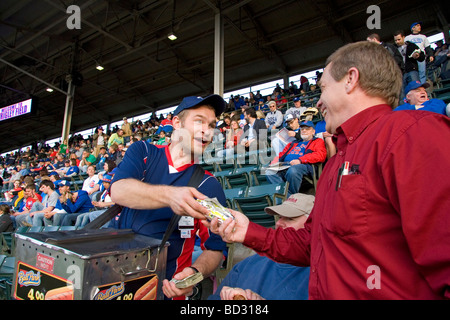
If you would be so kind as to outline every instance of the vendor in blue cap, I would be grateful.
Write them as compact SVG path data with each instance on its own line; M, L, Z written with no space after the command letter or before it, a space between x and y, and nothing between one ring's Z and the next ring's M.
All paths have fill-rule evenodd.
M131 229L136 233L159 239L162 239L171 219L174 214L183 216L179 225L172 234L169 239L166 273L166 278L163 282L163 291L167 298L183 299L193 291L193 286L179 290L170 279L183 279L199 271L206 277L213 273L223 260L223 252L227 246L218 235L213 234L200 222L208 212L195 199L216 198L225 206L225 195L219 182L209 173L205 172L198 189L187 186L198 165L196 159L212 141L217 116L221 116L226 104L220 95L211 95L205 98L193 96L184 98L173 113L172 123L173 127L172 139L169 145L156 146L144 141L135 142L128 149L122 161L117 167L111 186L111 198L113 202L124 207L120 215L113 220L111 226L122 229ZM192 255L197 234L201 239L202 252L192 265Z
M437 99L429 99L426 89L430 86L427 82L422 83L419 81L412 81L406 86L405 91L406 96L405 99L405 103L401 105L394 109L394 111L405 110L417 110L430 111L442 114L447 116L446 109L446 105L444 101Z

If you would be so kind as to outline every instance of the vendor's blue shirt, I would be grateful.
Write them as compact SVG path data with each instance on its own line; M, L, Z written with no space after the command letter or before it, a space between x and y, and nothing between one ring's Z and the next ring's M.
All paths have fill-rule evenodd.
M122 179L131 178L155 185L186 186L195 170L196 165L187 165L174 169L168 146L155 146L143 140L132 144L128 149L123 159L116 169L112 183ZM112 226L121 229L131 229L136 233L159 239L162 239L171 218L174 213L169 207L151 210L138 210L125 207L117 218L112 220ZM195 242L195 232L192 233L190 238L181 238L181 232L176 228L169 239L170 246L168 250L166 278L171 279L178 267L185 264L192 259L192 253ZM197 189L203 194L211 198L216 197L222 205L226 205L225 197L222 187L214 176L205 173L203 181ZM221 251L226 250L226 245L218 235L211 233L202 225L200 221L196 221L196 225L200 228L200 224L208 234L205 244L205 249ZM177 197L177 193L171 196Z

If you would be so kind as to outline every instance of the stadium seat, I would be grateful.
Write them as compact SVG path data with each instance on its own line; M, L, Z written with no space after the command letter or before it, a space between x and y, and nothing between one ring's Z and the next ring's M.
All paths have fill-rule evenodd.
M29 228L30 227L24 226L19 226L21 227L17 227L15 231L15 233L22 234L27 232Z
M45 232L58 231L58 229L61 227L57 226L45 226L42 230L42 232Z
M250 181L249 176L246 172L238 173L234 173L226 175L223 178L223 184L225 189L229 189L241 187L246 187L250 185Z
M312 177L306 176L306 175L302 178L314 186L314 189L316 192L317 188L317 182L322 172L323 168L323 163L314 163L316 164L312 164L313 169L313 173Z
M227 205L228 208L235 209L234 202L234 198L245 197L247 192L248 187L239 187L241 188L224 189Z
M268 184L259 186L249 187L245 197L234 198L234 204L236 209L246 215L249 219L251 221L266 227L275 227L275 221L274 216L265 213L264 209L269 206L280 204L287 198L288 182L280 184Z
M62 226L57 230L60 231L70 231L78 229L74 226Z
M29 228L28 232L41 232L43 229L43 227L41 226L33 226Z

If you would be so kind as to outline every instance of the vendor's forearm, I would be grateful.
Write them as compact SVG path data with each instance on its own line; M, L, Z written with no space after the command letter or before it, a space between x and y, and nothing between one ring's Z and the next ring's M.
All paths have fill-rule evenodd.
M111 198L114 203L127 207L135 209L155 209L169 206L170 197L175 195L170 191L171 187L163 185L151 185L135 179L124 179L114 182L111 186Z
M223 260L223 253L220 251L204 250L202 253L196 260L192 266L199 270L203 275L204 277L208 277L209 276L218 268L220 264Z

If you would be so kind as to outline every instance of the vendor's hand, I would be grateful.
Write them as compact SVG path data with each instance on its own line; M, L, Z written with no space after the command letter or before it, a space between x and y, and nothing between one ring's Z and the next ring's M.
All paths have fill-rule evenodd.
M290 163L290 165L296 165L301 164L301 161L297 159L293 160L291 160Z
M192 295L193 291L193 286L188 287L182 289L176 288L175 283L168 281L170 280L164 279L162 288L163 292L168 298L172 298L180 296L188 296ZM173 276L174 279L180 280L194 274L196 272L192 268L188 267L183 270L183 271L178 273Z
M191 187L176 187L176 190L172 197L169 205L173 212L178 215L185 216L191 216L197 219L206 219L205 215L208 215L208 210L199 203L196 199L202 200L208 198L196 189Z
M218 218L214 218L211 222L203 222L212 232L217 234L221 236L224 241L230 243L237 242L241 243L244 241L247 231L249 223L249 219L243 214L238 211L233 210L229 209L231 213L236 219L226 219L223 223L219 224Z
M258 294L248 289L245 290L240 288L233 288L225 286L221 290L220 294L221 300L266 300L263 298Z

